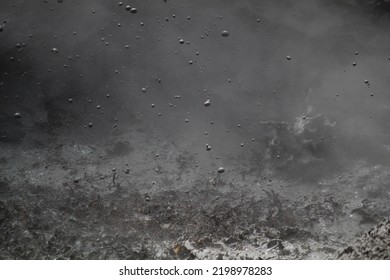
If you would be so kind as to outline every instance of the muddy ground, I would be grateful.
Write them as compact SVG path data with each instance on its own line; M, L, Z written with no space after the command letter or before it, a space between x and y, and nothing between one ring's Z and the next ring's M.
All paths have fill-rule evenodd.
M339 171L329 178L314 182L298 182L294 179L282 179L267 168L257 171L248 171L251 164L262 164L255 161L229 169L224 173L208 172L199 167L189 151L180 151L161 141L148 146L150 139L135 131L129 135L115 135L112 139L133 139L134 144L125 140L101 146L57 144L51 147L41 143L36 147L11 144L2 144L1 201L1 259L248 259L333 259L347 246L364 232L388 215L390 209L387 184L390 175L388 167L373 166L360 162L346 170ZM154 153L155 149L162 151L157 158Z
M390 215L390 158L389 37L389 1L351 0L254 1L195 0L139 1L10 1L0 2L0 259L292 259L385 258L388 248L375 241L376 254L362 254L369 238L387 231L388 225L353 242Z

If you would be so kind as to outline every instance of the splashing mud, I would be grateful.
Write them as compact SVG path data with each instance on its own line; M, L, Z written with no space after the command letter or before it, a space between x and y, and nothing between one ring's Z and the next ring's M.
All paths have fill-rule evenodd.
M359 236L389 215L390 141L388 79L390 68L389 1L377 0L230 1L188 0L115 2L111 1L20 1L0 2L0 259L192 259L302 259L335 258Z

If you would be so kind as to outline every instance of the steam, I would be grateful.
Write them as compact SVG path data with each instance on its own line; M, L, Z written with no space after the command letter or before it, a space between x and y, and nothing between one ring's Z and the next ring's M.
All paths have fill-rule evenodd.
M23 125L17 120L12 120L24 133L46 123L53 135L69 135L78 141L95 143L106 139L116 124L123 134L135 128L196 153L207 153L206 144L213 147L212 156L200 156L199 162L226 161L242 156L243 147L252 153L267 149L265 144L266 130L261 122L284 122L302 129L311 119L307 119L300 126L297 122L303 115L324 116L332 125L332 143L338 151L333 157L361 159L388 164L388 159L390 96L386 93L389 86L389 18L386 9L388 1L379 1L383 6L372 5L367 1L284 0L280 1L260 1L250 0L234 1L212 0L132 1L121 6L116 1L3 1L0 5L0 19L5 20L0 34L1 116L3 120L21 111ZM9 131L8 121L1 121L2 133L6 135ZM132 14L124 8L129 4L139 12ZM93 130L83 128L93 122ZM223 30L228 30L229 36L220 35ZM207 99L212 106L203 106ZM24 43L24 47L18 48L14 46Z

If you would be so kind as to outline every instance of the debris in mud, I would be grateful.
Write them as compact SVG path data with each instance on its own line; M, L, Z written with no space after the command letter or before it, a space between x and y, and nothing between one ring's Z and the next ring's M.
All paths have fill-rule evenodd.
M338 257L340 259L347 259L360 260L364 259L371 260L390 260L390 219L386 219L376 226L367 232L359 239L352 245L348 247L341 252Z
M179 244L175 244L173 247L173 251L176 256L180 259L194 259L195 257L187 247L187 246Z

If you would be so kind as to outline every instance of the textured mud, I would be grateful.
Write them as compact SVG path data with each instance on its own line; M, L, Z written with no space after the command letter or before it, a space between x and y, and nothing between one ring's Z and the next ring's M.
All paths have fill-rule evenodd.
M363 235L357 242L351 246L342 251L342 252L339 256L340 259L355 259L386 260L390 260L390 220L386 219Z
M307 183L280 179L267 169L255 173L247 171L248 166L239 166L223 174L202 171L189 152L166 148L150 165L150 159L154 154L146 152L148 145L135 149L127 148L128 154L115 155L115 150L125 146L124 141L119 144L103 146L64 145L24 150L11 144L2 146L1 201L0 209L1 249L0 257L6 259L239 259L333 259L363 232L382 220L389 212L389 193L385 185L390 175L388 169L380 166L368 167L362 162L344 172L340 172L327 180ZM137 143L148 142L135 132L129 138L138 138ZM169 144L160 142L161 150ZM250 162L247 165L266 163Z

